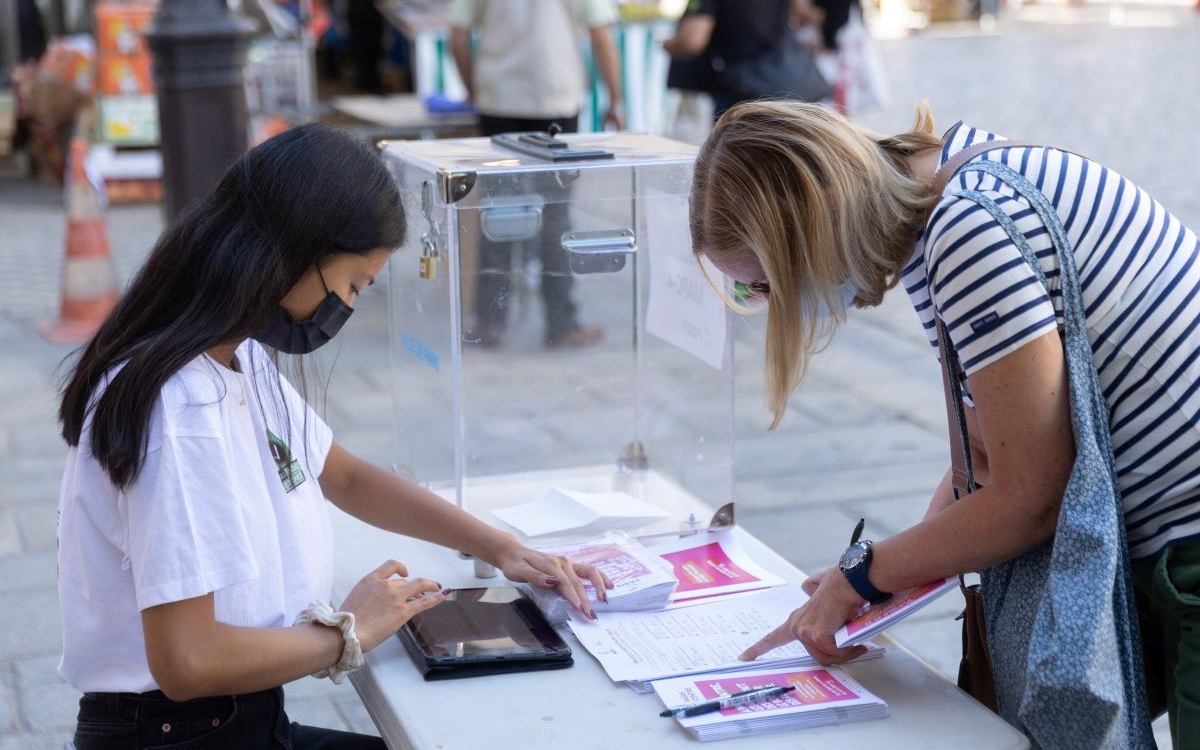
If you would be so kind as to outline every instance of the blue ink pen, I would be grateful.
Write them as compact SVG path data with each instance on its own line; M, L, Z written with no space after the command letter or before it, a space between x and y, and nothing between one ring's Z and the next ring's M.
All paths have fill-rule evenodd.
M777 687L772 686L764 688L742 691L723 698L702 703L665 710L660 713L660 717L692 717L736 706L768 700L795 690L795 686Z

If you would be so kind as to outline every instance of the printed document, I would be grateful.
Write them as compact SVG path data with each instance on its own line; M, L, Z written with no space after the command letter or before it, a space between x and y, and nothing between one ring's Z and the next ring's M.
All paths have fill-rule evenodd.
M680 724L698 740L707 741L831 724L884 718L889 714L886 702L870 692L839 667L818 667L795 670L764 670L731 672L718 675L695 675L653 682L653 688L666 708L676 708L727 697L739 692L767 687L794 687L793 691L765 701L735 706L692 717L676 717Z
M737 657L746 649L776 628L808 598L797 582L732 599L712 601L694 606L657 612L610 612L594 622L573 617L568 623L579 641L597 659L613 681L644 681L666 677L727 669L777 665L806 666L815 662L802 645L794 641L769 652L753 662L739 661Z

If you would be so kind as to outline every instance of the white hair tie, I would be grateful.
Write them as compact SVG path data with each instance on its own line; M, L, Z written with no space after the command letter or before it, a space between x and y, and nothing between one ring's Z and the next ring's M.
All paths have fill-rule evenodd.
M296 617L294 625L300 625L314 623L339 629L344 639L344 646L340 659L336 664L316 672L312 676L319 678L329 677L335 684L340 684L345 680L345 675L358 669L365 663L360 643L355 631L355 617L352 613L341 611L334 611L330 604L322 601L314 601Z

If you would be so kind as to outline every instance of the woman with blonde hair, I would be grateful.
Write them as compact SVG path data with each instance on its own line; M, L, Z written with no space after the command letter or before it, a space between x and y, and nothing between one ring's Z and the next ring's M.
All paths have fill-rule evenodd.
M928 106L920 105L911 131L890 137L876 135L823 107L795 102L753 102L735 106L719 121L699 153L691 201L693 247L734 282L726 301L743 313L766 308L766 397L777 426L812 354L824 345L849 306L877 306L891 287L903 285L935 351L940 320L950 360L961 362L963 413L976 489L956 500L950 471L936 487L923 520L897 535L872 542L855 538L838 564L804 582L809 598L779 628L746 651L745 660L797 639L822 663L840 663L858 656L863 647L838 648L833 633L865 604L944 577L1006 565L1060 543L1078 449L1069 321L1078 312L1085 360L1094 362L1104 444L1111 438L1117 548L1126 547L1134 581L1163 619L1168 697L1176 748L1198 740L1200 715L1200 548L1200 341L1194 330L1200 318L1200 268L1196 235L1137 185L1092 160L1053 148L1004 141L1000 136L958 123L939 139ZM1030 708L1013 704L997 667L1001 714L1011 721ZM1018 605L989 595L985 574L985 601L992 607ZM1063 732L1087 730L1067 719ZM1036 744L1054 745L1026 727Z

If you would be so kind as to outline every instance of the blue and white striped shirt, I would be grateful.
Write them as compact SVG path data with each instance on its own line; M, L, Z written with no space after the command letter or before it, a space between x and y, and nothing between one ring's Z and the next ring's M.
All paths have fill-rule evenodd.
M1047 195L1063 222L1078 266L1090 342L1108 407L1118 479L1122 493L1131 556L1147 557L1172 544L1200 536L1200 330L1200 248L1195 234L1133 182L1091 160L1050 148L1015 147L987 152L975 158L1002 161L1022 174ZM1033 208L1013 190L985 172L958 172L936 206L927 234L905 267L902 281L933 346L937 347L930 291L968 376L1063 324L1058 261L1046 229ZM1003 228L978 203L952 195L962 189L978 190L996 201L1022 231L1037 256L1052 290L1049 296ZM941 161L976 142L995 140L998 136L958 123L944 146Z

